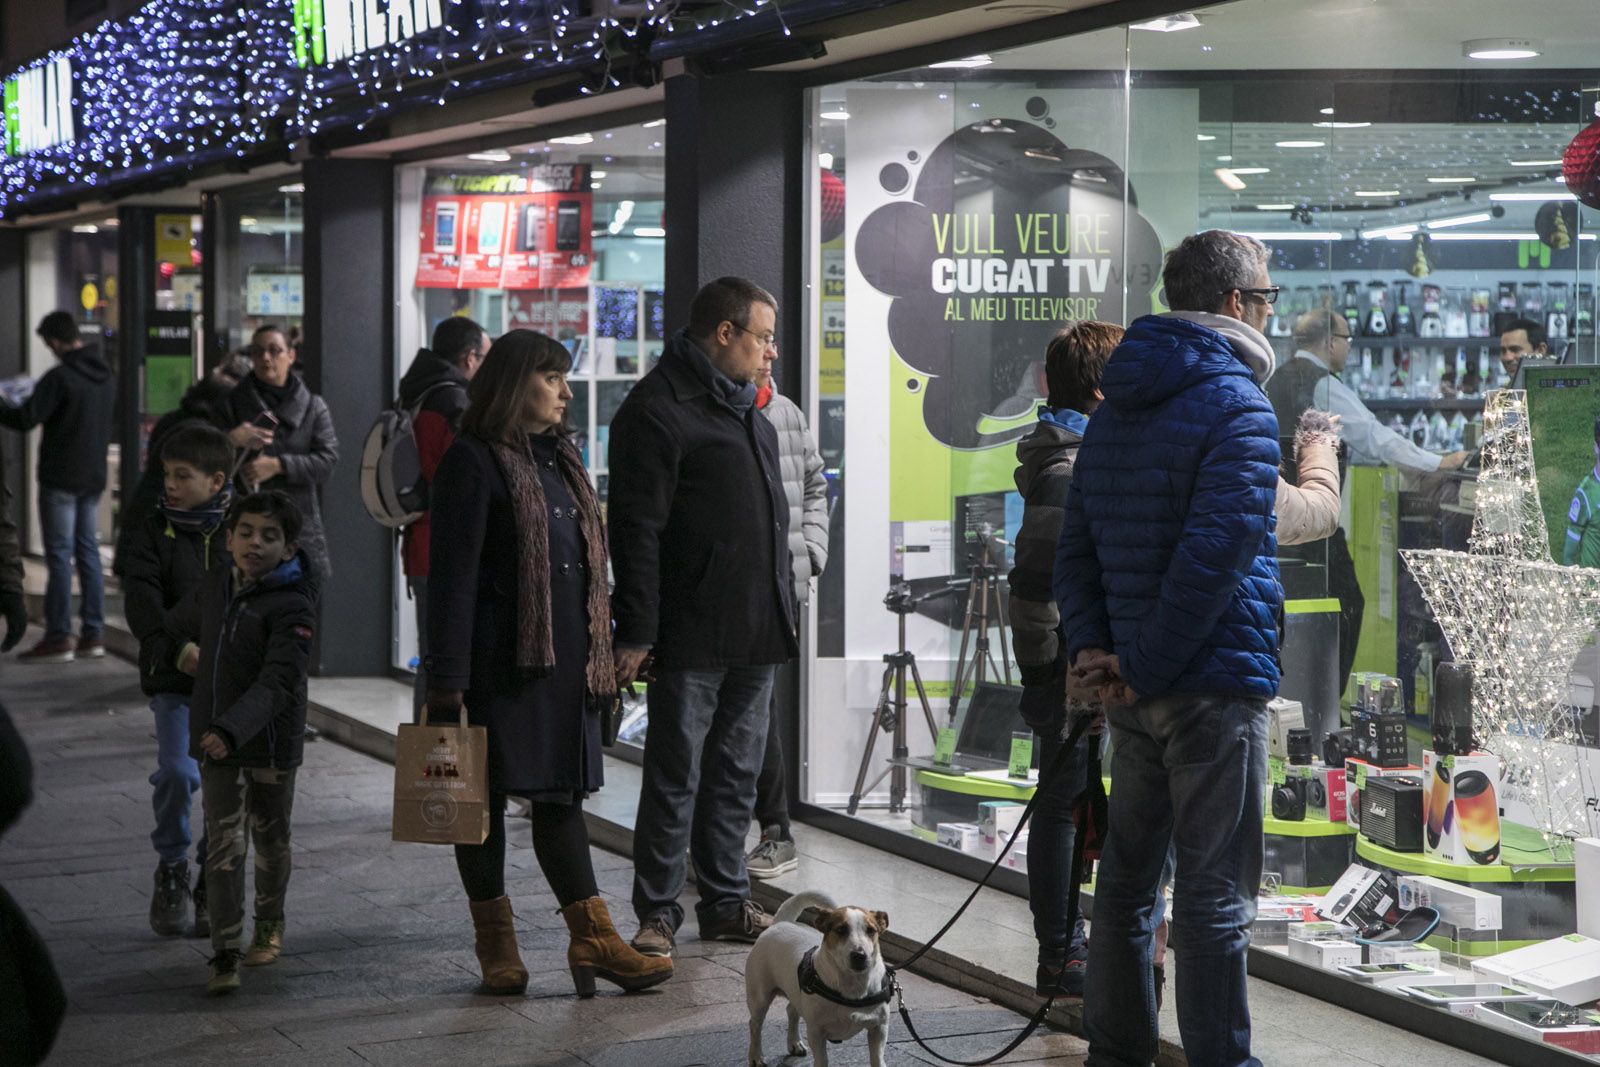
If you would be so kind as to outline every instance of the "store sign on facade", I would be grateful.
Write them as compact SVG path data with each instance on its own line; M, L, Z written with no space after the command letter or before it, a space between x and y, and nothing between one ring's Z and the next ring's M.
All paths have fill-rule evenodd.
M44 64L21 72L4 82L4 149L7 156L20 156L70 142L75 139L72 108L73 74L70 59L59 57Z
M393 45L443 26L443 0L391 0L387 4L375 0L294 0L295 61L299 67L344 61L368 51Z

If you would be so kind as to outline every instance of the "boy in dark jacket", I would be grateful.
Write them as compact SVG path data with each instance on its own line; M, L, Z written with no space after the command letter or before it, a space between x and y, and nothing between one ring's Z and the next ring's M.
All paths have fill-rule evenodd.
M201 587L168 615L167 629L184 644L176 662L196 679L190 717L191 752L200 762L208 844L206 880L213 951L208 992L216 995L239 988L239 966L275 963L283 945L285 895L290 872L290 822L296 770L301 762L306 720L307 677L314 626L311 565L298 546L301 514L285 493L267 490L235 501L226 520L232 566L209 574ZM244 884L247 831L255 839L255 932L248 954L243 953Z
M170 937L183 933L190 890L188 848L191 841L189 815L192 795L200 786L199 766L190 755L189 706L194 679L177 668L178 646L165 630L166 613L200 587L209 572L225 569L229 561L221 528L233 495L227 483L234 452L224 433L196 422L172 431L163 442L158 460L164 472L163 493L154 509L125 529L122 557L126 620L140 643L141 688L151 699L158 745L157 768L150 778L156 827L150 837L159 857L149 919L153 931ZM207 936L203 877L194 886L196 936ZM206 840L202 837L195 858L204 870Z

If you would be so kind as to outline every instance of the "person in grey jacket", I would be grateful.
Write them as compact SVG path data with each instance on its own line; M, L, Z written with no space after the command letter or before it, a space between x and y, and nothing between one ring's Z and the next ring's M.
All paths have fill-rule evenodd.
M798 405L774 389L770 364L766 365L759 383L756 404L778 432L780 468L785 496L789 507L789 545L797 610L808 603L813 583L827 565L829 532L828 485L820 453ZM748 875L761 879L772 878L797 868L798 859L789 819L778 705L774 696L762 768L758 780L754 814L761 831L761 840L746 858Z
M315 583L325 582L331 570L320 505L321 488L329 479L338 460L338 443L327 402L313 393L293 370L296 354L281 327L269 325L256 330L251 341L252 372L230 393L229 402L236 425L228 437L243 454L234 481L242 493L270 490L285 491L304 519L299 544L312 563Z

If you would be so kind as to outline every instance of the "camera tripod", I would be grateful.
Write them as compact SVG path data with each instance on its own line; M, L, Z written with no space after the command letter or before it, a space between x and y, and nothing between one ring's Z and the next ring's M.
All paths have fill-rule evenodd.
M969 567L968 594L949 712L949 722L953 726L956 722L963 692L969 682L975 687L984 684L987 671L992 670L995 678L1003 677L1006 686L1012 683L998 566L991 557L990 546L1005 544L987 523L971 535L979 547L979 553ZM993 612L1000 635L1000 658L997 664L992 654L989 636L991 624L991 596L993 601ZM973 641L971 662L968 661L969 640Z
M912 596L909 585L903 581L896 581L884 599L885 606L898 617L898 651L882 656L885 664L879 697L868 733L853 792L847 804L847 813L855 816L862 797L877 787L886 775L890 777L890 813L900 813L905 807L908 750L907 737L908 712L907 693L908 671L932 737L937 744L938 730L914 654L907 650L907 618L921 602L951 594L953 589L940 590L918 597ZM894 735L891 762L868 786L867 779L879 730Z

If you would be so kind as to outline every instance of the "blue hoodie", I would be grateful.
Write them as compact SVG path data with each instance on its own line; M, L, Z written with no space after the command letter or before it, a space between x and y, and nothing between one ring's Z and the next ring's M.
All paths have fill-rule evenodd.
M1078 457L1055 563L1054 589L1070 658L1085 648L1102 648L1118 655L1124 680L1143 699L1190 693L1269 698L1277 693L1280 674L1278 651L1283 599L1276 558L1274 506L1280 459L1277 424L1271 406L1227 338L1204 325L1167 316L1147 316L1134 321L1106 366L1101 388L1105 400L1091 417Z

